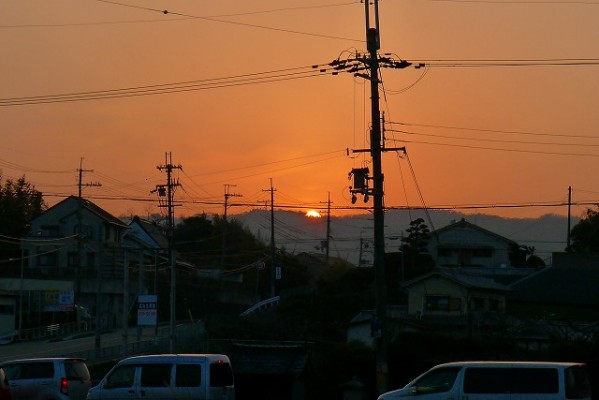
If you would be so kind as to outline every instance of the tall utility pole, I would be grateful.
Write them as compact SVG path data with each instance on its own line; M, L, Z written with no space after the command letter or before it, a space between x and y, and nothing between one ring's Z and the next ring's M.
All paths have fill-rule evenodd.
M326 238L326 264L328 265L329 261L330 251L330 240L331 236L330 232L331 214L331 207L330 192L328 192L327 207L327 217Z
M222 238L221 263L221 269L224 269L225 260L226 242L226 236L228 224L227 219L228 199L231 197L240 197L243 195L228 192L231 187L235 187L236 185L225 184L224 201L224 212Z
M386 391L388 378L388 341L386 317L386 295L384 255L385 257L384 236L384 196L381 152L381 132L379 98L379 64L377 52L380 48L380 39L378 5L378 0L374 0L373 4L374 18L373 17L374 27L371 27L370 2L365 0L366 32L367 47L369 55L366 65L370 67L371 107L371 129L370 138L373 175L373 188L374 240L375 299L375 342L376 376L377 389L380 394Z
M570 251L571 239L571 215L572 193L572 188L570 185L568 188L568 197L567 228L567 248L566 246L567 251Z
M270 293L271 297L276 297L276 289L275 285L276 277L276 260L275 237L275 230L274 225L275 221L274 214L274 192L277 190L273 188L272 179L270 177L270 189L264 190L270 192L271 200L270 199L271 207L271 245L270 243L271 251L271 276Z
M101 187L102 185L101 183L97 182L93 182L85 183L85 184L82 182L83 178L83 173L88 172L94 172L94 170L84 169L83 168L83 158L80 158L80 165L78 169L77 168L78 174L78 197L82 199L82 187Z
M74 299L76 305L80 300L81 284L81 270L82 266L83 242L85 239L83 232L82 210L83 206L82 201L82 186L91 187L102 187L101 183L97 182L91 182L83 184L83 173L88 172L93 172L93 170L83 169L83 156L80 160L80 164L78 170L78 194L79 206L77 212L77 242L76 279Z
M160 200L160 207L167 208L167 229L168 249L170 268L170 352L175 353L176 331L176 259L173 240L174 220L174 209L175 205L173 201L175 189L180 186L178 180L175 181L172 176L173 170L177 169L182 170L182 165L172 165L172 153L165 153L165 164L157 166L157 170L166 171L167 175L167 183L164 185L158 185L155 191L159 193L159 197L166 197L166 201Z

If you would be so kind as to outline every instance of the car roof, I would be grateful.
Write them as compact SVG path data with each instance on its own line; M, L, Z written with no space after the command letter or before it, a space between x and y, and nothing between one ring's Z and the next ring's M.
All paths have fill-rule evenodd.
M537 367L558 366L562 367L581 366L585 364L577 362L564 362L542 361L459 361L457 362L452 362L440 364L435 367L468 366L488 367L497 366L514 366Z
M182 361L189 361L203 359L211 361L222 361L229 362L228 356L220 354L154 354L152 355L145 355L129 357L119 361L119 364L144 363L145 362L174 362L175 360Z
M6 361L1 363L1 365L6 365L11 363L30 362L38 362L61 361L76 361L85 362L86 360L81 358L67 357L46 357L44 358L34 358L20 359L8 360Z

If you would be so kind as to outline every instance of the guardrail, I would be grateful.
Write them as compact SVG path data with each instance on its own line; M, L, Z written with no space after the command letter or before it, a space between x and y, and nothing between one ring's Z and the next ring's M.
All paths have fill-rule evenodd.
M76 323L68 323L64 324L54 324L39 326L39 327L23 329L20 333L19 338L22 340L35 340L67 335L80 332L82 331L78 328Z

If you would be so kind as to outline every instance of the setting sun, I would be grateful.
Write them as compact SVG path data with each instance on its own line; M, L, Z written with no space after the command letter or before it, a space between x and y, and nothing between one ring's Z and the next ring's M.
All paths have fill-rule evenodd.
M318 211L314 210L309 210L306 212L306 216L310 218L321 218L321 214Z

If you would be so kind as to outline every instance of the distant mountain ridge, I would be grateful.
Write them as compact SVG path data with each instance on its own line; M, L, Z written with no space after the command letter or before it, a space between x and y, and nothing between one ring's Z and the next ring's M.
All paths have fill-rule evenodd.
M385 213L385 224L386 252L393 252L398 250L403 232L409 227L409 222L418 218L423 218L431 231L444 227L463 218L469 222L514 241L521 245L535 247L535 254L550 264L551 253L564 251L567 240L567 217L554 214L549 214L536 218L509 218L480 214L465 214L449 211L431 211L427 214L423 211L392 210ZM329 253L331 257L339 257L357 265L362 259L362 265L370 265L372 261L373 221L370 213L356 216L331 217L330 228L330 246ZM286 211L275 211L275 246L293 254L304 252L325 254L324 244L326 237L327 218L308 218L303 213ZM267 244L270 240L271 222L270 210L255 210L250 212L231 216L247 227ZM579 219L572 217L571 226L575 226Z

